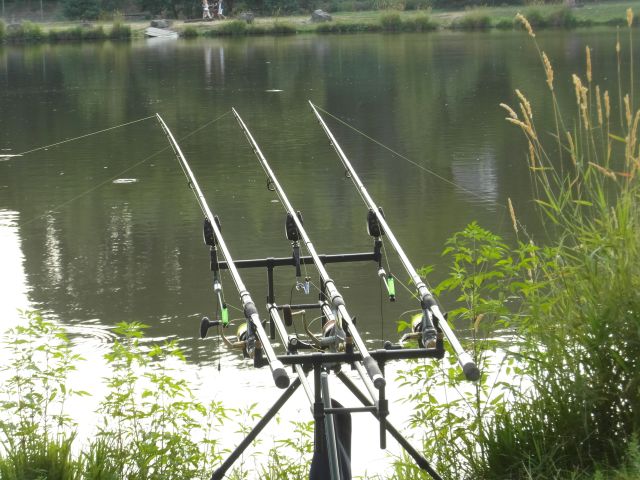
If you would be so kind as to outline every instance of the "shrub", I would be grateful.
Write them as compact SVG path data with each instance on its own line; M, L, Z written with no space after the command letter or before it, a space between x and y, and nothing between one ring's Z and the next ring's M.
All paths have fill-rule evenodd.
M619 102L609 101L609 92L599 87L592 71L590 49L586 50L586 76L573 75L576 107L574 116L562 116L555 90L552 64L536 43L546 75L550 107L554 114L552 124L541 128L534 123L528 100L519 92L518 112L505 105L509 121L520 128L529 144L528 161L537 194L536 201L555 238L554 245L537 254L541 266L539 283L545 286L526 301L527 315L522 316L518 326L521 334L513 350L526 362L524 374L511 382L517 386L510 390L512 401L495 415L481 439L481 448L486 454L486 466L475 478L578 478L599 468L614 469L621 466L629 449L640 432L640 223L640 187L636 178L640 110L634 111L628 95L623 96L614 81L613 90L620 95L620 126L617 114L611 111ZM553 131L552 141L538 135L537 131ZM518 388L522 384L531 386L523 391Z
M297 32L296 27L290 23L282 22L275 22L271 28L270 33L281 35L296 34Z
M211 31L213 35L246 35L248 27L245 21L239 20L231 20L233 21L223 23L218 29Z
M491 28L491 18L486 14L482 12L472 12L465 15L454 20L451 26L453 29L468 30L485 30Z
M268 33L268 31L266 27L261 25L253 24L248 26L247 34L252 35L264 35Z
M49 31L49 40L53 42L66 41L77 41L81 40L83 35L83 31L80 26L76 26L68 29L60 30L53 30Z
M1 43L4 39L5 35L5 25L3 21L1 19L0 21L0 41Z
M383 31L396 32L402 30L402 21L399 13L395 12L391 12L385 14L381 16L380 20L380 24Z
M552 11L548 14L546 21L548 26L559 28L573 28L577 26L578 22L572 10L568 7L564 7L559 9Z
M188 26L181 32L181 36L185 38L194 38L199 36L198 30L194 27L190 26Z
M513 29L514 25L513 21L508 19L502 19L498 20L495 24L495 28L497 29L504 30L508 30Z
M436 30L438 28L438 24L425 14L426 15L419 15L413 18L408 19L403 22L402 28L404 31L417 32L423 32Z
M18 27L9 31L6 36L7 39L12 41L35 42L33 43L45 41L45 35L40 26L37 24L27 21L25 21Z
M103 40L107 38L107 35L102 26L98 26L93 28L87 29L82 30L82 38L86 40Z
M111 39L129 39L131 36L131 29L129 25L125 25L122 21L115 21L113 24L108 36Z

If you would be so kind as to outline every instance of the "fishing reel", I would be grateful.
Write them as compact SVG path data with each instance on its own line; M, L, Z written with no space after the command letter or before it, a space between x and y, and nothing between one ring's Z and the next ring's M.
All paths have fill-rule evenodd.
M218 332L224 343L230 350L242 351L244 358L261 358L260 351L260 345L256 338L255 333L252 333L248 322L244 321L237 326L235 338L225 335L222 327L227 327L230 323L225 324L222 320L211 320L206 316L202 318L200 328L200 336L203 340L207 336L208 330L212 327L219 327Z
M289 346L295 349L306 348L313 348L334 353L340 352L344 351L348 338L341 326L341 322L338 322L330 307L325 302L320 305L326 320L320 333L314 333L311 329L311 324L306 317L306 310L303 309L294 311L290 305L286 305L282 306L284 321L287 326L292 326L294 323L294 316L300 316L304 330L310 341L305 342L295 337L289 339Z
M436 320L434 325L436 330L436 336L434 341L431 336L427 336L427 329L424 328L427 323L425 317L426 313L424 311L423 313L414 315L411 319L411 333L405 333L395 345L390 342L385 342L384 349L399 349L404 348L405 343L412 341L417 341L419 347L430 349L434 348L440 350L444 348L444 344L443 342L444 336L442 330L440 329ZM446 321L448 315L447 313L443 314Z

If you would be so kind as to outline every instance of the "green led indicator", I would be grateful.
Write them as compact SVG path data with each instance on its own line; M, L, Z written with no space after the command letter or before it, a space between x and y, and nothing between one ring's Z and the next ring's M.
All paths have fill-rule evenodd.
M387 289L390 296L395 296L395 287L394 278L391 276L390 275L387 279Z
M222 325L225 327L227 327L229 323L229 316L228 309L225 304L225 306L222 307L221 316Z

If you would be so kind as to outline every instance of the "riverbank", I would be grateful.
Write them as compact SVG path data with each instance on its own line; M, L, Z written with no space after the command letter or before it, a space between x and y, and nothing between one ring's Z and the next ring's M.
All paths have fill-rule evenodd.
M182 37L248 35L272 35L318 33L393 32L422 32L442 29L463 30L516 29L514 18L518 12L523 13L535 28L568 28L609 25L623 25L625 9L632 7L636 11L640 11L640 1L593 4L573 7L559 5L482 7L462 10L443 10L339 12L332 15L332 20L318 23L312 22L309 16L258 17L249 22L235 18L218 21L176 20L171 22L171 28ZM141 38L149 24L147 20L127 21L123 18L117 18L112 21L86 22L0 22L0 41L8 43L46 42Z

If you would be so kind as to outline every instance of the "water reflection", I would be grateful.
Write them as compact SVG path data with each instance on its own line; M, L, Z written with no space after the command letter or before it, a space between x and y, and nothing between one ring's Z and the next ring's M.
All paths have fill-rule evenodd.
M24 257L21 246L21 240L17 226L20 216L17 212L0 208L0 248L2 261L0 279L0 324L3 330L12 326L16 323L17 319L16 313L18 309L29 309L31 304L28 298L29 289L24 269Z

